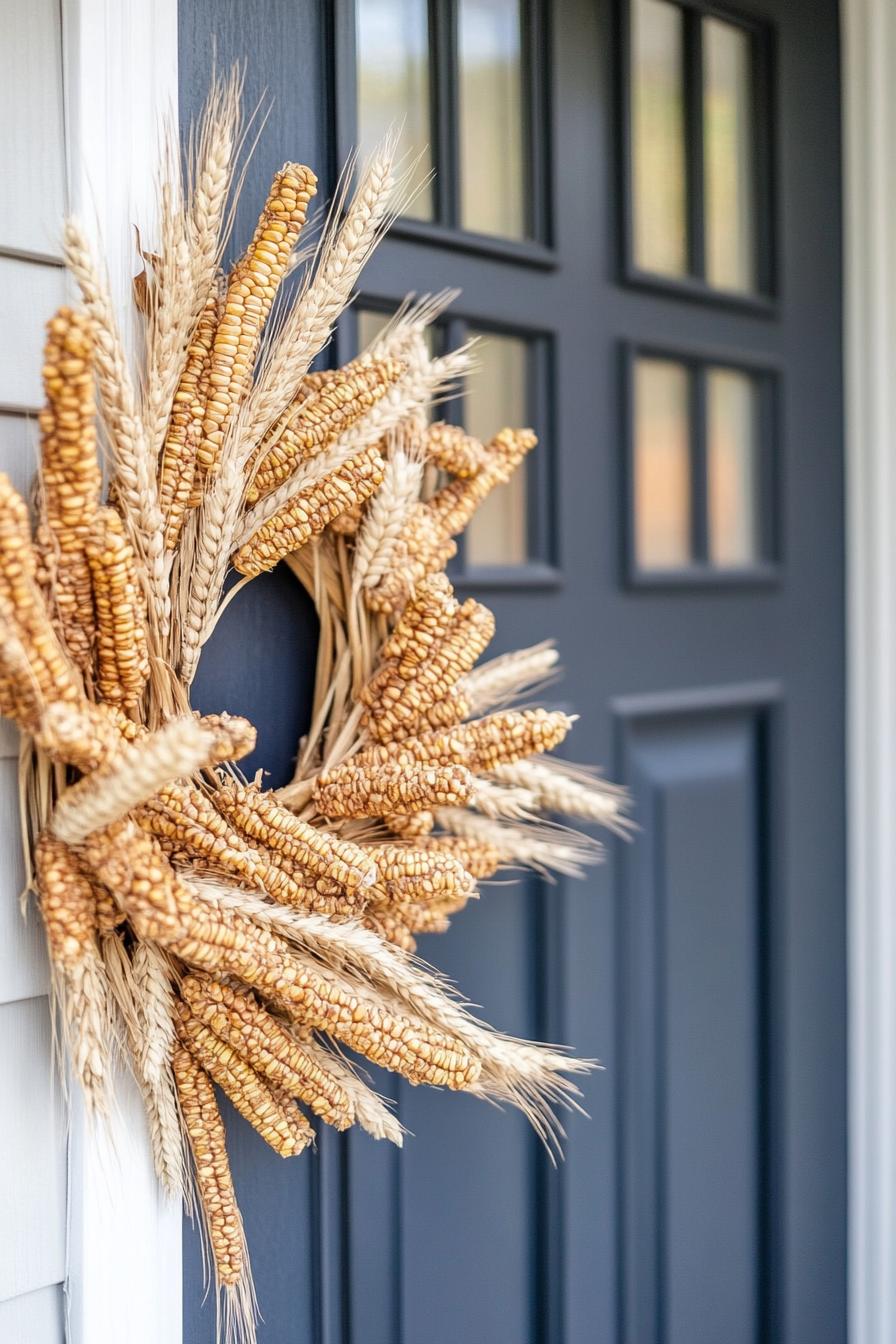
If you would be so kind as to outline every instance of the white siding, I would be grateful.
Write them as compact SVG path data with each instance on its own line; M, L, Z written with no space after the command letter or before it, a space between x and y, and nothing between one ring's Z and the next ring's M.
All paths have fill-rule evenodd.
M0 195L0 243L3 247L39 254L58 255L60 228L65 202L65 150L63 114L60 3L55 0L0 0L0 30L4 34L0 59L0 126L4 127L2 145L3 191Z
M65 1130L59 1078L52 1066L52 1032L46 995L4 1004L0 1010L0 1068L6 1083L0 1114L0 1152L3 1156L3 1211L0 1220L0 1302L62 1281L65 1270Z
M38 263L0 255L0 340L2 344L2 359L0 363L0 405L6 408L36 409L41 401L41 371L45 321L66 297L65 272L57 265ZM2 164L7 150L0 136L0 174L5 173ZM0 85L5 52L0 47ZM0 250L3 245L0 235Z
M47 1340L64 1340L64 1305L62 1284L57 1284L0 1303L0 1339L6 1344L30 1344Z
M20 899L24 882L18 815L17 738L10 724L0 724L0 1076L5 1081L0 1092L0 1340L5 1344L63 1344L63 1295L66 1243L66 1133L61 1085L55 1067L43 937L33 909L23 918ZM60 226L65 207L65 141L63 115L60 0L0 0L0 183L0 461L0 466L21 490L27 488L35 460L35 413L41 403L40 374L44 323L65 296L65 276L58 259Z

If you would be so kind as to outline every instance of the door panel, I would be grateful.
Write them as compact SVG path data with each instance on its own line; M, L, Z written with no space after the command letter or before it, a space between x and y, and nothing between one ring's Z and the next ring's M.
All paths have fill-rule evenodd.
M454 976L497 1025L562 1041L606 1065L584 1085L585 1116L568 1117L567 1160L556 1172L518 1118L380 1078L412 1133L400 1154L362 1136L323 1134L313 1157L269 1167L234 1120L238 1184L260 1273L264 1344L402 1344L468 1338L476 1344L754 1344L842 1344L845 1339L845 972L843 817L843 572L837 7L833 0L740 0L736 6L630 0L682 33L660 87L681 75L680 203L684 241L674 268L634 249L637 169L629 142L630 9L625 0L523 4L525 140L530 146L524 238L463 230L463 123L452 14L461 6L495 38L494 3L424 5L433 52L425 83L437 180L426 209L399 223L368 266L359 303L378 310L415 291L463 287L446 337L479 328L531 342L527 397L543 438L527 476L524 564L516 518L504 553L473 552L459 565L457 587L479 593L498 615L497 651L556 636L567 670L556 700L583 713L569 750L631 784L640 832L585 881L485 886L480 903L421 951ZM242 240L271 172L286 156L307 155L327 186L356 129L353 4L181 0L184 118L201 100L213 34L219 62L248 57L251 84L277 94L251 173ZM200 685L204 705L250 712L269 741L284 737L271 706L291 704L290 740L308 709L297 665L314 638L312 615L289 579L278 576L235 601L217 635L223 657ZM689 516L675 564L635 563L632 366L638 355L675 361L685 369L682 486ZM275 651L265 681L245 661L240 606L250 599L254 643L296 612L297 643ZM213 1339L213 1312L198 1307L196 1253L190 1249L185 1300L187 1344ZM648 459L669 427L661 403L653 417ZM663 517L663 469L643 510ZM357 321L340 331L339 358L354 353ZM420 54L404 83L421 86Z
M759 687L732 694L711 692L676 703L674 695L616 705L623 756L644 835L622 865L620 928L623 1050L620 1149L627 1193L622 1240L625 1337L704 1344L723 1338L737 1344L754 1341L766 1310L768 1250L764 1220L768 1187L766 1120L770 1084L766 1013L769 887L766 813L773 804L767 745L774 728L777 687Z

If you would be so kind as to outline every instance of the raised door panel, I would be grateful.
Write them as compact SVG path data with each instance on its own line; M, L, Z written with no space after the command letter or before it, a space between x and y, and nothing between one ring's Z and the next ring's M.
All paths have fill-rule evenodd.
M620 869L623 988L622 1219L625 1339L649 1344L754 1344L766 1321L769 1264L766 1221L769 1128L774 1122L769 1045L769 865L767 817L774 784L768 769L772 709L767 688L738 703L721 705L713 694L665 707L627 705L622 716L623 756L643 833Z
M481 1099L393 1083L378 1073L376 1082L396 1098L399 1118L409 1133L400 1155L355 1133L349 1135L347 1240L351 1291L349 1310L352 1335L368 1344L390 1344L397 1338L447 1344L459 1339L507 1341L539 1340L550 1286L549 1248L555 1231L548 1187L552 1175L548 1155L522 1116L485 1106ZM486 1020L512 1033L530 1037L542 1034L542 1010L547 992L551 915L556 894L533 880L520 885L483 884L480 898L437 942L422 939L420 953L437 959L439 968L479 1006Z

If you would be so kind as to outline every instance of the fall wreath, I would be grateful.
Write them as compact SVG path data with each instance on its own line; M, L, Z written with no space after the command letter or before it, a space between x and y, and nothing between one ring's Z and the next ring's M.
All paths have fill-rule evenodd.
M107 1112L112 1062L120 1050L143 1091L159 1179L203 1214L227 1336L254 1336L254 1298L214 1083L279 1154L291 1157L314 1141L309 1113L341 1130L353 1124L400 1145L402 1127L345 1051L398 1072L411 1083L455 1088L521 1107L548 1143L561 1133L552 1107L576 1102L573 1076L590 1066L556 1049L516 1040L485 1026L413 952L417 933L440 930L505 865L576 871L599 847L544 817L561 812L624 830L624 797L594 775L550 756L572 726L565 712L513 707L553 674L557 655L549 643L481 662L494 630L492 613L476 600L457 601L445 571L459 533L491 489L507 479L536 441L528 429L500 429L487 444L430 417L430 407L471 367L469 347L432 358L425 333L450 296L407 303L367 350L342 368L311 372L387 223L401 185L390 141L350 175L310 253L296 250L316 186L311 170L289 163L276 174L249 247L225 277L221 266L242 139L239 79L218 79L183 158L168 151L159 184L158 246L138 291L142 333L139 376L128 361L102 266L81 224L67 221L64 248L83 306L61 309L47 325L40 467L30 506L0 477L0 708L21 726L23 810L29 878L42 912L69 1066L94 1114ZM189 695L200 654L225 603L231 569L245 581L285 561L312 596L321 622L313 716L290 784L273 793L234 764L254 748L255 730L244 718L193 713ZM280 282L302 266L286 298Z

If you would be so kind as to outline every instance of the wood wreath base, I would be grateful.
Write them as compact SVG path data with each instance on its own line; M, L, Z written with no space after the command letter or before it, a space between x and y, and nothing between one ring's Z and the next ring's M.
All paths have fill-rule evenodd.
M403 1129L342 1049L420 1082L520 1106L549 1144L562 1133L552 1107L575 1104L574 1076L590 1066L558 1050L513 1039L480 1023L445 984L411 955L417 933L444 930L485 880L507 865L574 871L598 854L597 842L541 819L559 811L624 830L621 792L549 756L572 726L566 713L511 706L552 675L557 655L549 643L481 663L495 627L491 612L474 599L459 603L443 570L475 508L535 444L530 430L501 429L487 445L429 416L429 408L470 366L469 348L431 359L425 333L451 296L407 304L368 350L340 370L310 372L395 204L394 144L384 143L341 195L310 260L295 251L316 186L311 170L291 163L276 174L250 246L225 277L220 270L241 133L238 79L217 80L182 167L169 145L159 191L158 247L139 286L140 370L128 362L102 267L78 221L67 221L64 248L84 306L60 310L47 326L40 466L31 507L0 477L0 709L21 725L27 869L42 912L69 1066L96 1115L107 1111L113 1062L120 1051L142 1087L160 1180L204 1216L225 1337L254 1337L255 1301L214 1084L284 1158L301 1152L315 1138L309 1116L401 1143ZM232 566L247 580L285 560L314 597L321 627L312 728L299 746L294 782L273 793L234 764L254 748L255 729L240 717L193 714L188 695L201 651L223 606L223 581ZM305 271L270 316L281 280L302 263Z

